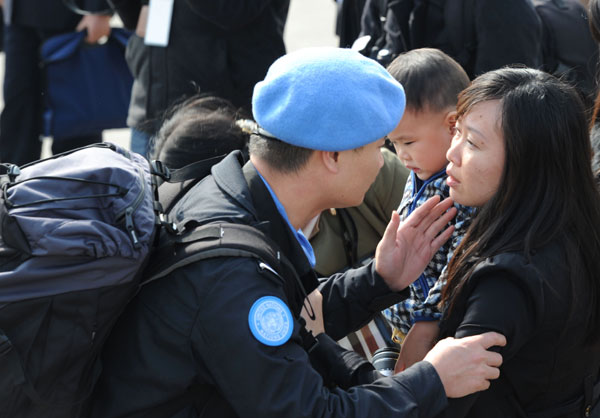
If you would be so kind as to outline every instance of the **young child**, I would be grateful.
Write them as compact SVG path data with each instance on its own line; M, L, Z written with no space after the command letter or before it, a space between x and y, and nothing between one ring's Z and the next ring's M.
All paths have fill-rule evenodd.
M387 68L391 75L404 86L407 101L404 116L396 128L388 136L394 147L399 158L411 172L406 184L402 201L398 210L402 220L429 198L437 194L444 198L449 196L449 188L446 182L446 153L450 146L455 131L457 95L471 83L466 73L458 63L440 50L427 48L409 51L397 57ZM440 277L467 227L472 209L455 204L458 210L455 220L455 231L449 241L440 248L422 274L410 287L410 297L404 301L387 309L383 313L393 326L395 341L402 344L401 354L396 368L396 372L422 359L434 343L438 333L438 324L441 314L437 308L443 283Z

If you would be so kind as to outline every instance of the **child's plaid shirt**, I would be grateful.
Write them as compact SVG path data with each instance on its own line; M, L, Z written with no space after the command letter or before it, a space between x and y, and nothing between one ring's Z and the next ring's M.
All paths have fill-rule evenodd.
M440 277L445 269L468 226L474 209L460 205L454 204L458 211L454 220L455 230L449 240L439 249L418 279L409 286L410 292L409 298L383 311L384 315L396 329L406 335L414 323L418 321L425 321L440 320L441 314L437 306L439 302L444 279ZM449 196L449 188L446 181L447 177L445 168L425 181L418 180L413 171L407 180L403 197L398 211L402 220L406 219L414 210L432 196L439 195L443 199Z

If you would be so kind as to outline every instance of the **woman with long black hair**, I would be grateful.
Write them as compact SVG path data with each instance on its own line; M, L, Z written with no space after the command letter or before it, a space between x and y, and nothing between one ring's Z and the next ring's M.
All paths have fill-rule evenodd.
M492 382L490 389L450 403L445 415L465 417L567 417L584 416L585 408L594 403L592 387L597 382L600 365L600 198L591 169L591 149L583 105L574 89L545 72L531 69L504 68L481 75L459 96L457 132L447 155L449 162L447 170L451 196L457 203L478 207L478 212L448 267L448 281L443 294L444 316L440 325L440 337L453 336L462 337L492 330L505 334L508 344L500 350L504 359L500 380Z

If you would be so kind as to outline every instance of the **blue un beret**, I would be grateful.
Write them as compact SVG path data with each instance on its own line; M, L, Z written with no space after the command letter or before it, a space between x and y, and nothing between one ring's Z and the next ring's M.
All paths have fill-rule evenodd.
M395 128L403 115L406 100L403 88L379 63L350 49L321 47L302 49L283 56L271 65L264 80L256 84L253 94L252 107L254 118L260 127L279 140L297 146L315 150L330 151L340 151L354 149L382 138Z

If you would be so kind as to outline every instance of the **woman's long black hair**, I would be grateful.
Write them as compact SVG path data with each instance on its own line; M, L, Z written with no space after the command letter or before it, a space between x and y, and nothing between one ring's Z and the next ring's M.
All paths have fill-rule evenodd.
M458 293L477 262L495 254L511 251L522 251L528 256L535 250L556 239L562 239L569 263L570 279L575 287L588 289L590 305L586 341L598 341L600 333L600 198L590 165L591 149L583 104L573 88L544 72L526 68L504 68L481 75L459 95L458 117L462 118L478 103L493 100L501 100L501 123L505 149L505 163L499 187L495 194L479 211L448 266L448 283L443 293L442 303L451 310L454 297Z

